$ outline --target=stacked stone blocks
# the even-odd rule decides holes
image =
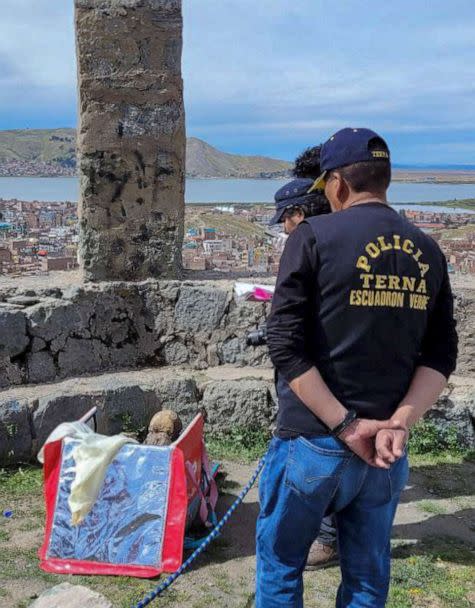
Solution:
[[[0,460],[7,462],[31,458],[56,424],[78,418],[94,405],[99,408],[100,431],[110,434],[145,425],[157,409],[170,406],[188,421],[203,407],[208,413],[207,429],[225,431],[239,427],[270,428],[275,412],[271,364],[265,346],[251,347],[246,344],[247,332],[265,323],[269,310],[269,304],[235,301],[232,281],[160,281],[150,280],[138,283],[112,282],[26,290],[11,288],[0,291],[0,390]],[[460,430],[460,442],[468,446],[475,438],[472,422],[475,411],[475,386],[467,380],[453,390],[451,386],[430,415],[437,424],[453,423]],[[469,378],[473,371],[473,312],[475,302],[472,291],[456,294],[461,350],[457,374]],[[235,376],[229,380],[229,365],[234,368]]]
[[[179,277],[181,272],[181,248],[184,220],[184,178],[185,136],[183,94],[181,71],[182,23],[180,0],[75,0],[80,120],[78,135],[78,146],[80,162],[80,223],[81,229],[80,256],[85,278],[89,280],[139,280],[162,277]]]

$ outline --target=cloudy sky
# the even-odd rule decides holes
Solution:
[[[395,162],[405,164],[475,164],[475,1],[469,0],[398,0],[390,3],[377,0],[183,0],[185,24],[184,71],[188,133],[229,152],[267,155],[290,159],[305,146],[320,142],[342,126],[370,126],[388,139]],[[0,43],[0,129],[74,126],[76,122],[76,87],[72,0],[1,0]]]

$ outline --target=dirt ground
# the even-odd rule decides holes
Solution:
[[[393,608],[434,607],[468,608],[475,606],[475,575],[475,462],[421,463],[414,465],[397,514],[393,537],[393,582],[389,606]],[[0,494],[0,512],[7,508],[14,510],[14,517],[0,519],[0,607],[25,608],[42,590],[65,581],[89,586],[109,597],[116,607],[130,606],[153,588],[156,582],[123,578],[54,576],[39,571],[36,551],[42,541],[43,513],[40,476],[35,473],[23,492]],[[197,608],[249,608],[253,607],[255,562],[254,531],[258,508],[257,488],[254,487],[211,548],[160,598],[151,605]],[[335,591],[339,580],[339,569],[335,568],[305,574],[305,607],[310,608],[334,606]],[[251,475],[254,466],[227,462],[224,467],[228,474],[219,505],[220,514],[224,513]]]

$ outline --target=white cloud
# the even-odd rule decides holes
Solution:
[[[189,133],[231,142],[247,138],[249,151],[257,150],[261,141],[304,141],[305,136],[322,137],[343,124],[371,125],[389,133],[437,135],[445,131],[475,131],[475,73],[474,69],[475,43],[471,25],[475,17],[473,0],[454,0],[450,3],[435,3],[424,0],[401,0],[397,2],[313,0],[183,0],[185,24],[184,73]],[[73,0],[2,0],[2,20],[0,24],[0,114],[25,116],[52,106],[74,113],[76,90],[73,18]]]
[[[188,18],[185,53],[185,81],[190,127],[203,133],[208,129],[225,133],[237,128],[259,134],[266,130],[322,132],[326,128],[343,123],[378,124],[392,131],[417,132],[457,128],[475,121],[473,64],[463,59],[474,55],[475,41],[468,34],[465,15],[472,10],[472,3],[458,1],[440,10],[426,3],[401,1],[392,6],[381,3],[371,3],[371,11],[363,9],[369,5],[354,0],[335,4],[328,0],[292,2],[283,0],[253,3],[247,0],[221,2],[185,0],[185,13]],[[235,117],[241,112],[242,124]]]
[[[21,77],[22,83],[46,89],[53,89],[57,87],[74,88],[76,80],[72,12],[72,2],[61,0],[46,1],[42,0],[2,0],[2,19],[0,27],[0,55],[6,57],[15,70],[17,82]]]

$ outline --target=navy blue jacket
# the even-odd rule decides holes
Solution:
[[[355,409],[360,417],[385,419],[391,416],[406,393],[417,365],[433,368],[448,377],[456,367],[457,337],[453,312],[453,302],[445,257],[435,241],[387,205],[375,202],[353,206],[341,212],[309,218],[299,226],[289,238],[282,256],[268,327],[268,343],[271,357],[279,376],[277,388],[279,398],[278,433],[282,436],[299,434],[312,435],[328,432],[327,428],[294,394],[288,383],[315,365],[330,389],[345,407]]]

